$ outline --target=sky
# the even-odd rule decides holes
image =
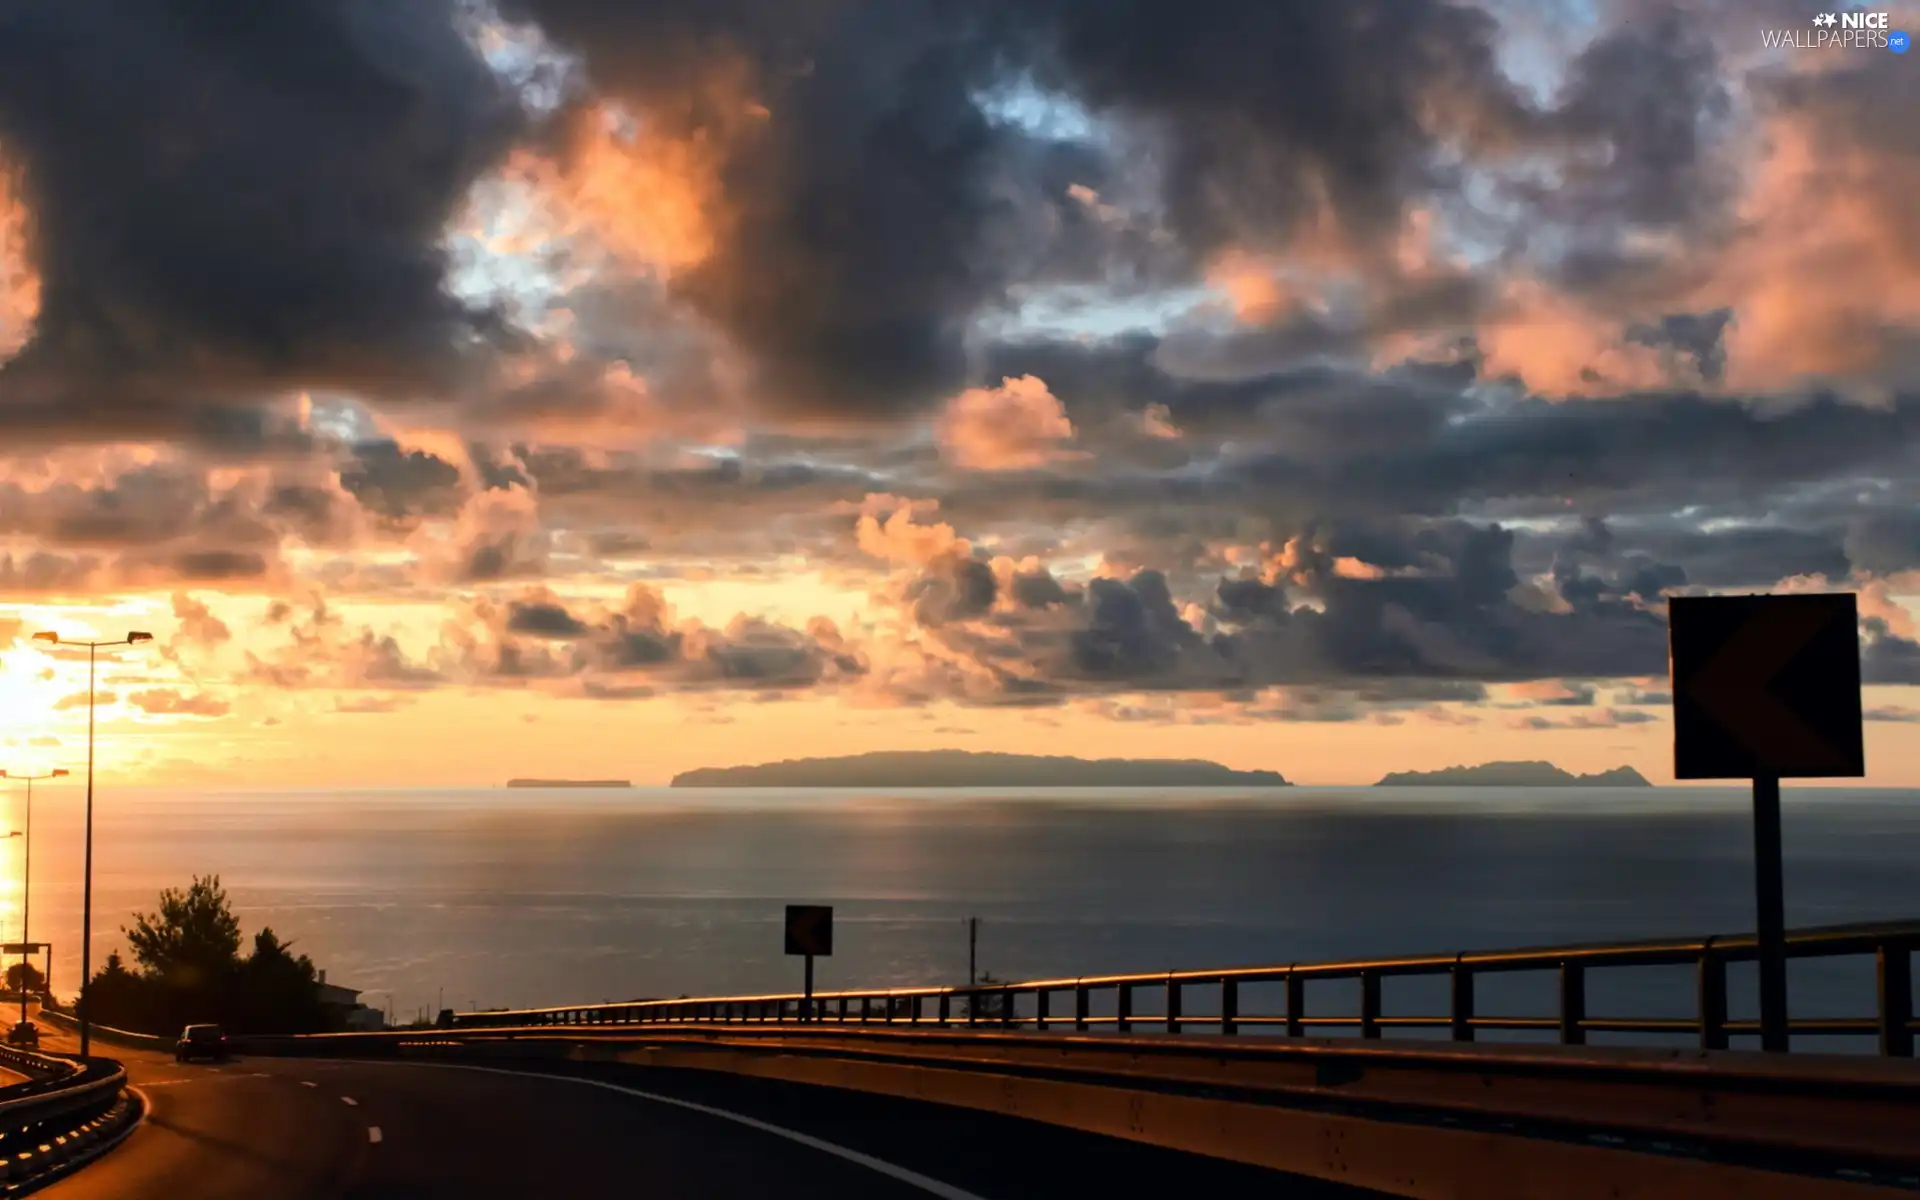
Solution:
[[[917,747],[1214,760],[1322,785],[1499,758],[1672,777],[1664,606],[1674,594],[1854,590],[1860,609],[1870,785],[1920,785],[1920,124],[1920,59],[1876,45],[1778,48],[1821,9],[1789,0],[1351,0],[950,0],[299,0],[31,0],[0,13],[0,766],[18,772],[84,765],[86,658],[31,636],[155,638],[99,657],[100,775],[151,786],[494,785],[515,774],[663,780],[686,768]]]

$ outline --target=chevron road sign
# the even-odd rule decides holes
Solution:
[[[790,905],[786,907],[785,950],[786,955],[831,956],[833,939],[832,916],[833,911],[830,906]]]
[[[1768,1052],[1789,1050],[1780,789],[1782,777],[1857,777],[1865,774],[1856,597],[1850,593],[1674,597],[1669,602],[1670,665],[1674,713],[1674,758],[1676,779],[1748,779],[1752,780],[1757,947],[1761,1045]]]
[[[1670,647],[1677,779],[1721,779],[1855,777],[1865,775],[1856,598],[1852,593],[1679,597],[1669,601]]]

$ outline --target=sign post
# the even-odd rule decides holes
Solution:
[[[832,907],[816,905],[787,905],[785,922],[785,953],[790,956],[804,956],[804,996],[800,1016],[801,1022],[810,1023],[815,1019],[813,999],[814,989],[814,957],[832,955]]]
[[[1856,597],[1850,593],[1677,597],[1669,601],[1670,663],[1673,695],[1676,779],[1750,779],[1753,799],[1759,1004],[1762,1050],[1784,1053],[1789,1045],[1780,795],[1781,778],[1858,777],[1865,774]]]

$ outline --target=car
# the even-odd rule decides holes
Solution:
[[[12,1047],[38,1048],[40,1040],[38,1028],[31,1021],[22,1021],[12,1027],[6,1037],[6,1043]]]
[[[186,1026],[176,1044],[175,1061],[185,1063],[198,1057],[216,1061],[225,1058],[228,1053],[227,1039],[222,1027],[212,1024],[195,1024]]]

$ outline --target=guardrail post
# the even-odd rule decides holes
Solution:
[[[1220,1019],[1220,1033],[1224,1036],[1233,1036],[1237,1034],[1238,1000],[1238,980],[1226,979],[1221,982]]]
[[[1286,1032],[1289,1037],[1298,1037],[1302,1035],[1304,1027],[1302,1022],[1305,1015],[1304,980],[1289,969],[1285,982]]]
[[[966,1024],[969,1028],[977,1026],[981,1004],[980,993],[976,990],[969,990],[966,997]]]
[[[861,996],[860,1001],[858,1021],[862,1024],[868,1023],[870,1019],[871,1007],[871,1003],[870,998],[866,996]]]
[[[1586,973],[1583,963],[1562,963],[1559,969],[1559,1031],[1561,1043],[1565,1045],[1582,1045],[1586,1043]]]
[[[1709,938],[1698,959],[1698,994],[1700,1045],[1702,1049],[1725,1049],[1729,1043],[1725,1025],[1727,1018],[1726,960],[1714,951]]]
[[[1047,988],[1036,989],[1035,996],[1035,1023],[1037,1031],[1044,1032],[1049,1026],[1050,992]]]
[[[1360,1037],[1367,1039],[1377,1039],[1380,1035],[1379,1019],[1381,1014],[1381,974],[1374,970],[1361,971],[1361,994]]]
[[[1075,1029],[1079,1032],[1086,1032],[1089,1027],[1090,999],[1090,989],[1084,985],[1075,984]]]
[[[1170,975],[1166,985],[1166,1033],[1177,1034],[1181,1032],[1181,1017],[1182,985]]]
[[[1116,984],[1116,1028],[1119,1033],[1127,1033],[1131,1031],[1131,1021],[1133,1005],[1133,984],[1126,982]]]
[[[1475,977],[1472,969],[1457,959],[1450,978],[1450,1035],[1453,1041],[1470,1042],[1475,1040],[1475,1029],[1473,1023],[1475,1015]]]
[[[838,1019],[840,1023],[844,1024],[848,1022],[849,1012],[849,998],[845,996],[841,996],[838,1000]]]
[[[1014,1024],[1016,995],[1012,987],[1004,988],[1000,997],[1000,1023],[1003,1028],[1010,1027]]]
[[[951,997],[949,993],[942,992],[938,997],[937,1006],[937,1018],[938,1024],[944,1027],[950,1024],[951,1018]]]
[[[1888,1056],[1913,1057],[1915,1050],[1912,1024],[1913,1013],[1911,950],[1908,946],[1883,944],[1876,950],[1876,965],[1880,1053]]]

